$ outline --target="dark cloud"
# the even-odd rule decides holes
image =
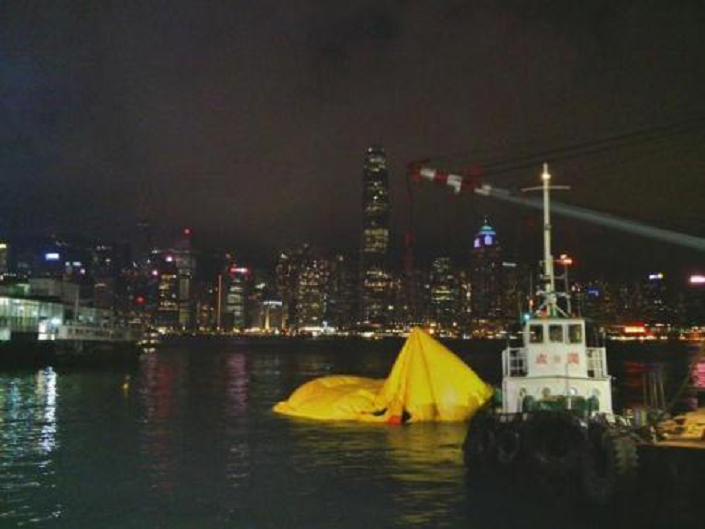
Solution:
[[[306,240],[322,246],[353,250],[358,246],[361,165],[365,146],[378,141],[387,148],[392,173],[393,227],[398,241],[405,226],[405,163],[431,155],[453,170],[679,120],[705,111],[702,96],[705,86],[705,14],[701,2],[465,2],[457,1],[281,2],[216,2],[52,3],[18,2],[4,5],[0,25],[0,231],[71,229],[118,238],[128,237],[138,217],[146,216],[165,233],[189,223],[207,243],[232,246],[255,259],[265,259],[281,246]],[[705,202],[701,182],[705,161],[702,132],[693,132],[554,164],[556,177],[575,186],[567,200],[705,235],[699,216]],[[481,215],[489,212],[509,247],[522,249],[521,238],[535,235],[524,221],[526,213],[477,199],[453,199],[431,187],[416,191],[419,251],[465,253]],[[600,246],[603,239],[649,254],[660,247],[567,222],[564,242],[609,269]],[[496,176],[493,183],[510,186],[531,184],[539,167]]]

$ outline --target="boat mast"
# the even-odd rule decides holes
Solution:
[[[558,314],[553,257],[551,251],[551,234],[550,211],[550,184],[551,176],[548,170],[548,164],[544,163],[541,177],[542,181],[544,224],[544,265],[545,295],[545,302],[546,312],[548,316],[553,317]]]

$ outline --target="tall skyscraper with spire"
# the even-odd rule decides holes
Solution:
[[[487,217],[473,240],[471,280],[472,288],[472,318],[477,321],[491,321],[499,319],[502,314],[502,295],[501,274],[502,270],[501,247],[495,230],[488,222]]]
[[[390,209],[387,165],[385,150],[379,146],[372,146],[367,149],[363,173],[363,185],[362,208],[363,215],[360,268],[360,313],[361,321],[371,323],[385,323],[387,319],[388,307],[390,300],[390,275],[388,266],[389,254],[389,215]]]

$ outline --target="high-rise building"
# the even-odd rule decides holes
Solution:
[[[642,311],[643,320],[647,323],[654,324],[659,323],[664,324],[669,323],[673,323],[674,319],[675,305],[671,290],[664,274],[660,272],[656,272],[648,275],[640,284],[643,304]]]
[[[472,307],[472,319],[477,322],[481,321],[496,322],[502,317],[502,284],[501,277],[502,271],[501,248],[495,229],[485,220],[474,239],[471,259]]]
[[[390,209],[388,185],[388,175],[385,152],[381,147],[373,146],[367,149],[363,173],[362,211],[363,215],[360,268],[360,317],[363,322],[382,323],[386,322],[390,298],[390,277],[388,262],[390,232],[389,227],[389,215]]]
[[[178,280],[178,272],[173,255],[168,253],[159,255],[159,260],[156,259],[157,254],[152,254],[152,260],[156,264],[151,273],[157,288],[156,311],[154,322],[157,327],[169,330],[175,330],[179,327]]]
[[[9,269],[8,257],[9,251],[9,247],[8,242],[0,241],[0,277],[8,273]]]
[[[309,245],[305,244],[297,248],[288,249],[281,252],[277,260],[275,271],[275,278],[276,294],[283,304],[282,308],[284,315],[284,328],[296,328],[299,319],[298,314],[298,286],[299,276],[304,263],[309,257],[311,250]]]
[[[447,330],[457,329],[459,325],[460,287],[457,274],[454,268],[451,258],[447,257],[440,257],[433,260],[431,267],[430,280],[430,293],[431,321],[436,324],[439,328]]]
[[[252,274],[250,269],[246,267],[238,266],[232,261],[227,268],[221,279],[222,286],[221,315],[221,329],[228,331],[241,331],[248,327],[247,315],[248,313],[248,298],[250,291]]]
[[[325,317],[329,324],[339,329],[346,329],[350,327],[355,323],[354,319],[355,311],[356,276],[354,267],[349,259],[342,255],[335,255],[331,262],[331,265],[328,292],[328,298]]]
[[[297,328],[323,326],[327,307],[330,272],[330,265],[329,261],[319,256],[309,255],[307,259],[303,262],[299,272],[297,284]]]
[[[129,267],[130,257],[129,247],[125,244],[107,243],[100,242],[92,246],[89,261],[86,265],[93,280],[93,303],[96,307],[118,311],[123,317],[128,310],[129,302],[126,285],[122,280],[122,272]]]
[[[190,228],[184,228],[180,239],[172,252],[177,270],[178,280],[178,316],[179,326],[183,329],[191,330],[195,327],[196,319],[196,308],[194,286],[196,267],[196,259],[193,251],[191,238],[193,233]]]

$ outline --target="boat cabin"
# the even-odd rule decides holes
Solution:
[[[503,398],[502,408],[505,413],[513,413],[558,407],[576,408],[583,407],[587,413],[612,413],[610,377],[607,372],[605,349],[601,347],[588,347],[586,341],[585,320],[581,318],[559,317],[540,317],[534,316],[526,321],[522,333],[523,345],[519,347],[509,347],[503,351]]]

